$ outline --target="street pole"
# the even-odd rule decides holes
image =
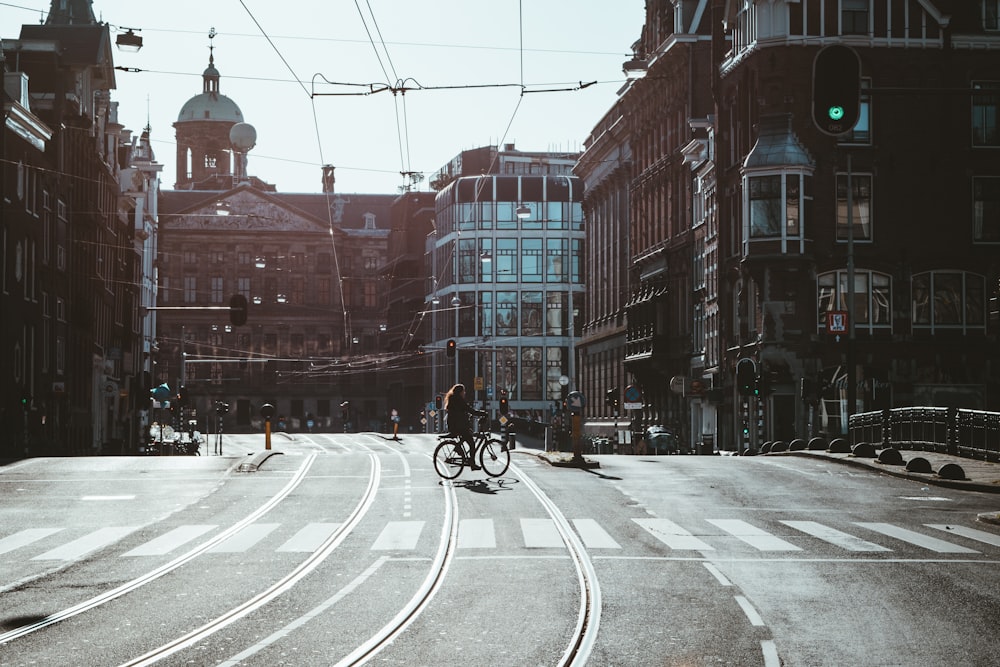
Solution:
[[[853,225],[853,194],[851,153],[847,152],[847,225],[848,229],[847,246],[847,296],[848,330],[847,353],[847,407],[846,411],[848,440],[851,444],[849,419],[855,410],[857,397],[856,374],[855,298],[854,232]]]

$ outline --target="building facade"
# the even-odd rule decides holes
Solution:
[[[464,155],[461,169],[433,179],[442,188],[437,192],[435,232],[427,239],[428,270],[427,299],[432,335],[428,347],[429,384],[433,393],[442,394],[456,381],[468,385],[475,400],[495,409],[501,397],[507,397],[511,411],[527,421],[540,422],[563,419],[561,402],[568,392],[576,390],[574,348],[583,319],[585,270],[584,266],[583,183],[570,172],[578,156],[523,152],[507,145],[502,152],[493,147],[481,150],[492,154],[483,173],[469,177],[464,171],[473,161]],[[447,341],[456,341],[454,356],[449,356]]]
[[[142,400],[143,366],[139,279],[141,252],[134,239],[135,199],[122,193],[118,177],[131,158],[131,134],[117,122],[117,105],[110,97],[116,86],[109,25],[97,21],[88,0],[54,2],[44,24],[22,26],[19,39],[3,39],[4,89],[3,169],[0,310],[3,320],[0,362],[0,413],[12,455],[118,453],[132,451],[137,441]]]
[[[644,409],[631,415],[634,425],[663,421],[693,445],[706,441],[725,449],[756,449],[768,442],[843,434],[849,413],[906,405],[958,406],[994,410],[998,409],[998,278],[1000,274],[997,133],[1000,27],[993,3],[911,2],[650,2],[642,35],[633,48],[646,76],[625,86],[617,105],[629,128],[619,143],[631,147],[630,264],[633,292],[626,314],[628,339],[623,365],[644,391]],[[847,46],[857,54],[861,77],[859,122],[834,137],[816,127],[812,107],[813,63],[818,51],[830,45]],[[752,370],[749,381],[737,383],[736,366]]]

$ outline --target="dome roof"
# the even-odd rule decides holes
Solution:
[[[220,121],[236,123],[243,122],[244,118],[240,109],[234,101],[226,96],[218,93],[202,93],[193,97],[184,104],[178,116],[178,122],[207,120],[212,121]]]

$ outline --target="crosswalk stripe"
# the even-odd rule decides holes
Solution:
[[[591,549],[605,548],[614,549],[621,549],[621,545],[616,542],[595,520],[589,519],[574,519],[573,523],[586,548]]]
[[[37,528],[33,529],[26,529],[13,534],[0,540],[0,554],[4,554],[22,547],[37,541],[62,530],[62,528]]]
[[[807,534],[850,551],[865,552],[891,551],[891,549],[866,541],[857,537],[813,521],[780,521],[782,523]]]
[[[261,523],[255,523],[247,526],[235,534],[210,549],[208,553],[240,553],[246,551],[268,535],[277,528],[281,524]]]
[[[297,532],[294,536],[277,548],[277,552],[286,552],[309,553],[315,551],[340,527],[340,523],[310,523]]]
[[[525,548],[561,548],[565,546],[562,538],[551,519],[523,518],[520,521]]]
[[[750,524],[741,520],[717,519],[708,519],[708,522],[724,530],[740,540],[761,551],[800,551],[801,548]]]
[[[496,546],[494,523],[492,519],[464,519],[459,522],[458,542],[457,544],[458,548],[495,548]]]
[[[633,518],[632,520],[669,548],[677,550],[713,550],[715,549],[672,521],[665,519]]]
[[[124,557],[135,556],[147,556],[164,555],[217,527],[213,525],[187,525],[181,526],[123,554]]]
[[[136,527],[105,527],[94,531],[84,536],[35,557],[31,560],[74,560],[119,540],[136,530]]]
[[[390,521],[382,531],[370,550],[410,550],[415,549],[425,523],[424,521]]]
[[[874,523],[856,522],[857,525],[905,542],[940,553],[978,553],[977,551],[957,545],[929,536],[886,523]]]
[[[958,535],[977,541],[1000,547],[1000,536],[987,532],[952,524],[925,524],[926,526]]]

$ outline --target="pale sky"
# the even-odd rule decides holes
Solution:
[[[220,92],[233,100],[257,132],[257,145],[249,154],[248,172],[288,192],[319,192],[322,163],[335,165],[337,192],[392,194],[406,182],[400,172],[422,172],[426,177],[415,189],[427,191],[431,175],[464,149],[509,142],[526,151],[580,151],[589,132],[609,109],[624,81],[621,64],[631,57],[631,45],[639,38],[644,18],[644,0],[317,0],[173,0],[169,3],[144,0],[93,0],[94,14],[115,29],[138,28],[145,44],[137,54],[114,50],[115,65],[144,70],[140,72],[116,71],[119,122],[138,134],[149,121],[156,159],[163,164],[163,189],[172,189],[176,173],[173,123],[185,101],[202,92],[202,74],[209,62],[209,30],[214,28],[215,64],[220,73]],[[49,0],[0,1],[0,38],[17,39],[21,24],[39,22],[48,13]],[[319,96],[311,93],[356,93],[399,84],[418,90],[346,96]],[[323,80],[361,85],[323,85]]]

